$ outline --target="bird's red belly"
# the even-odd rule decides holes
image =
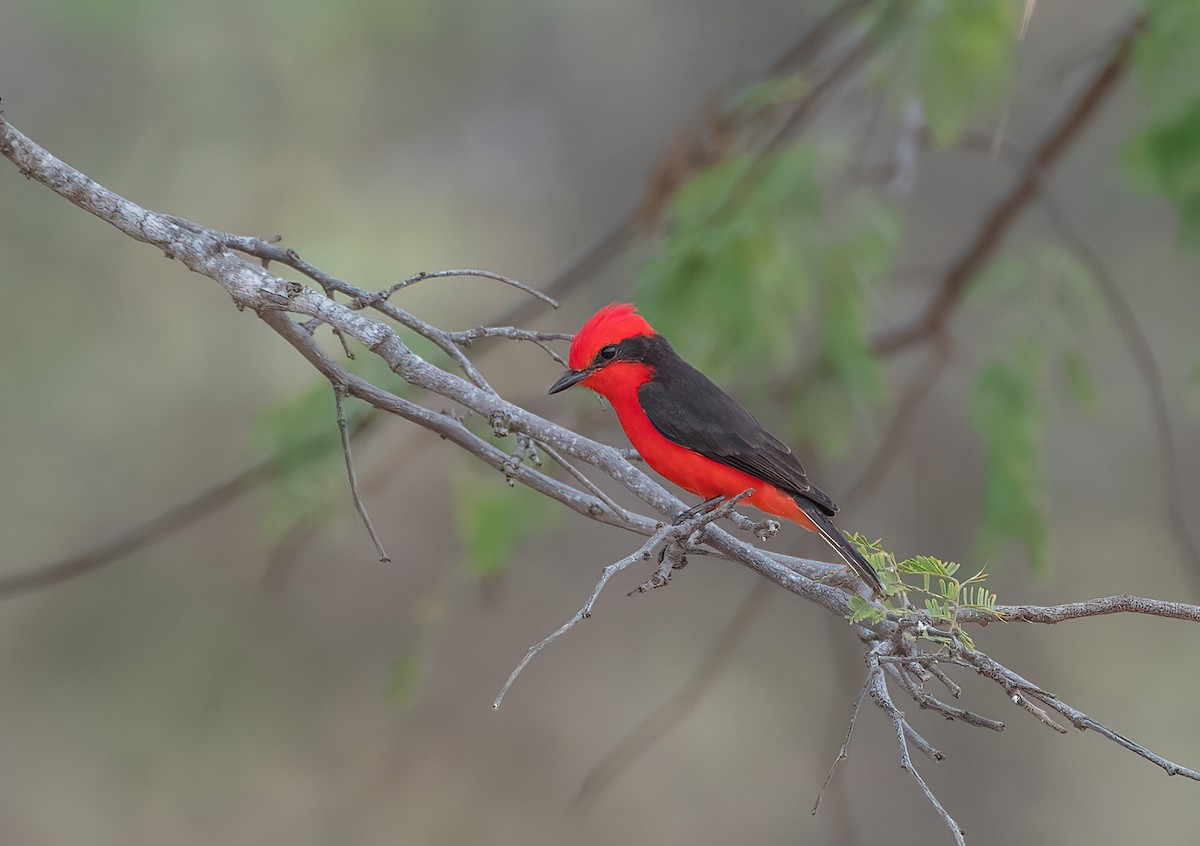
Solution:
[[[753,487],[754,491],[745,501],[770,514],[792,520],[810,531],[816,531],[816,527],[788,494],[773,485],[737,469],[708,458],[666,439],[654,426],[635,400],[613,404],[619,419],[633,446],[652,469],[684,489],[705,499],[718,496],[731,497]]]

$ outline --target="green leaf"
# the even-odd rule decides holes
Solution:
[[[458,531],[465,546],[467,566],[472,573],[481,578],[496,575],[507,568],[518,545],[534,531],[547,525],[559,511],[549,499],[521,484],[508,485],[501,474],[494,471],[481,470],[472,466],[460,473],[455,485]]]
[[[823,205],[819,158],[812,147],[797,144],[756,164],[750,156],[734,156],[700,173],[678,192],[667,213],[669,233],[658,255],[642,270],[638,296],[643,312],[688,357],[717,380],[775,360],[794,361],[799,349],[797,316],[807,311],[811,276],[802,260],[797,232],[813,229]]]
[[[944,562],[929,555],[918,555],[899,562],[898,567],[899,572],[903,573],[936,575],[950,577],[958,570],[959,564],[952,562]]]
[[[1041,451],[1043,431],[1043,409],[1037,393],[1041,368],[1040,357],[1033,346],[1027,346],[1014,361],[997,361],[985,367],[976,380],[970,400],[972,423],[984,442],[985,456],[983,522],[981,533],[981,551],[986,558],[1004,538],[1023,541],[1033,569],[1041,571],[1046,567],[1047,531],[1044,515],[1046,496],[1044,475],[1041,465]]]
[[[1137,180],[1176,203],[1180,211],[1185,239],[1194,245],[1200,245],[1200,48],[1200,4],[1192,0],[1149,0],[1147,4],[1148,24],[1135,43],[1134,65],[1141,82],[1143,104],[1150,118],[1147,128],[1133,138],[1125,151],[1126,165]]]
[[[1178,206],[1185,238],[1194,246],[1200,244],[1200,91],[1195,99],[1166,116],[1159,119],[1128,145],[1125,151],[1126,164],[1133,175],[1150,189],[1164,195]]]
[[[851,625],[863,622],[874,623],[879,622],[886,618],[886,612],[881,608],[871,603],[859,595],[850,595],[848,602],[850,613],[845,617]]]

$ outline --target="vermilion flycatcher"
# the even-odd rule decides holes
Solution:
[[[630,304],[612,304],[595,313],[573,338],[569,355],[569,371],[548,389],[552,395],[580,383],[609,399],[629,440],[647,464],[664,477],[713,504],[753,488],[754,492],[744,500],[765,512],[792,520],[807,530],[819,533],[877,595],[883,596],[883,587],[876,572],[832,521],[838,510],[832,499],[809,482],[804,469],[789,447],[765,430],[753,416],[704,375],[682,359]]]

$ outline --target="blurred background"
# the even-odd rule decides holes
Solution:
[[[834,6],[791,0],[611,2],[438,0],[334,3],[17,0],[0,8],[0,94],[7,119],[58,156],[141,205],[242,234],[274,235],[329,272],[372,290],[424,269],[484,267],[562,292],[560,312],[533,305],[514,316],[525,326],[570,333],[599,304],[634,298],[676,345],[794,442],[816,480],[844,505],[842,522],[903,555],[926,553],[987,569],[1001,603],[1051,603],[1124,592],[1196,602],[1200,573],[1182,529],[1200,534],[1196,232],[1200,216],[1200,21],[1190,1],[854,2],[808,42],[801,38]],[[74,579],[0,595],[0,841],[13,844],[764,843],[949,842],[948,834],[899,764],[891,725],[868,705],[817,817],[809,814],[862,682],[861,650],[847,627],[731,564],[697,559],[665,589],[624,598],[647,574],[628,571],[586,623],[534,660],[497,714],[489,705],[520,655],[577,609],[603,567],[639,541],[508,487],[442,442],[397,420],[369,420],[355,444],[367,502],[394,564],[379,564],[347,493],[329,391],[291,349],[214,285],[113,230],[0,163],[2,579],[101,545],[266,461],[269,468],[187,511],[179,527]],[[1197,789],[1092,734],[1055,735],[973,678],[959,677],[967,706],[1008,723],[998,735],[906,709],[947,760],[915,762],[974,844],[1151,841],[1195,833]],[[990,625],[978,646],[1101,721],[1181,763],[1198,766],[1196,632],[1182,622],[1116,616],[1046,627]],[[1013,185],[1022,163],[1091,85],[1099,102],[1069,135],[1048,179],[1055,207],[1031,199],[976,266],[941,331],[883,350],[880,335],[921,311]],[[589,396],[544,396],[561,368],[534,346],[479,342],[470,352],[506,397],[599,438],[625,444],[610,414]],[[524,305],[520,293],[488,281],[446,278],[404,290],[399,304],[448,329],[477,326]],[[1155,360],[1174,448],[1166,452],[1137,341],[1120,303],[1127,303]],[[1110,84],[1095,85],[1131,16],[1149,10],[1149,26]],[[670,717],[632,743],[638,754],[613,767],[609,755],[664,701]],[[819,541],[785,526],[772,548],[826,558]],[[561,272],[596,244],[608,245],[566,280]]]

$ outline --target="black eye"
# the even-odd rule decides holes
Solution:
[[[600,359],[608,361],[616,357],[618,350],[617,345],[609,345],[604,347],[599,351],[598,356]]]

